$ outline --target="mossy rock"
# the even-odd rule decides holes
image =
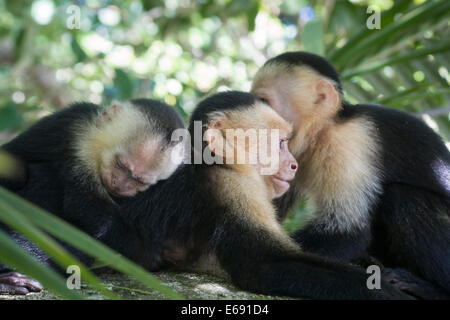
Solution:
[[[239,290],[227,281],[210,275],[191,273],[169,272],[162,272],[153,274],[165,284],[180,294],[187,299],[228,299],[232,300],[277,299],[285,299],[282,297],[277,297],[261,295]],[[166,299],[163,295],[149,289],[128,276],[116,273],[106,273],[99,276],[102,281],[122,299],[141,299],[145,300],[160,299]],[[43,292],[37,293],[32,293],[22,296],[0,295],[0,299],[21,300],[35,300],[60,299],[55,295],[45,290]],[[85,285],[82,285],[82,293],[90,299],[104,299],[96,291]]]

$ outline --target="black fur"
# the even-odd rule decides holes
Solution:
[[[420,119],[403,112],[377,105],[354,105],[344,102],[335,120],[343,123],[352,119],[366,119],[374,124],[376,131],[374,141],[379,144],[381,151],[380,172],[383,190],[376,204],[370,209],[371,223],[367,228],[355,229],[347,233],[332,231],[327,227],[327,221],[314,220],[293,235],[305,250],[328,256],[345,261],[354,260],[368,253],[372,254],[385,265],[405,268],[445,289],[450,293],[450,153],[440,137]],[[337,73],[328,61],[322,58],[308,53],[294,52],[274,57],[271,62],[286,62],[290,65],[307,65],[327,78],[338,79]],[[294,187],[277,202],[282,218],[299,198],[299,193]],[[325,216],[333,216],[334,212],[328,212]]]
[[[117,199],[120,208],[118,217],[106,213],[110,227],[106,229],[103,240],[106,244],[119,251],[151,270],[172,267],[184,268],[193,266],[202,256],[210,254],[216,256],[222,269],[228,274],[236,285],[244,289],[265,294],[272,294],[321,299],[370,299],[409,298],[384,281],[381,290],[370,290],[366,288],[367,275],[362,269],[328,261],[313,255],[297,253],[288,248],[273,237],[270,231],[248,222],[245,218],[248,208],[244,208],[239,212],[235,212],[233,208],[225,205],[218,199],[219,193],[211,174],[215,170],[223,170],[220,165],[192,164],[184,164],[171,176],[132,198]],[[221,110],[239,109],[244,104],[240,101],[255,101],[252,95],[245,93],[234,92],[218,94],[202,102],[195,112],[191,121],[204,119],[205,114],[211,110],[209,106],[228,98],[228,104],[217,104],[216,109]],[[92,216],[86,215],[84,223],[97,223]],[[27,197],[37,197],[35,190],[31,190]],[[234,94],[235,100],[231,99]]]
[[[73,155],[74,131],[73,125],[79,121],[89,121],[97,116],[101,110],[99,106],[89,103],[76,103],[49,116],[43,118],[30,127],[29,129],[20,134],[9,142],[3,145],[2,148],[23,161],[28,164],[46,162],[56,163],[60,164],[70,160]]]
[[[220,94],[215,94],[204,100],[200,102],[191,115],[189,128],[193,131],[193,121],[200,121],[203,123],[207,123],[208,121],[207,117],[210,113],[218,111],[239,110],[251,108],[256,101],[256,97],[252,95],[243,95],[237,91],[227,91]],[[230,106],[234,106],[231,109]]]
[[[3,145],[2,149],[7,151],[22,160],[28,164],[47,162],[62,164],[66,162],[73,164],[75,131],[77,123],[87,123],[97,117],[104,110],[100,106],[90,103],[81,102],[72,105],[40,120],[28,129],[9,142]],[[155,130],[162,133],[170,142],[170,136],[173,131],[178,128],[184,128],[183,122],[173,108],[159,101],[151,99],[135,99],[130,101],[150,118],[155,120],[158,125]]]
[[[87,233],[96,239],[106,243],[114,242],[115,249],[125,255],[129,252],[129,247],[122,251],[122,243],[113,239],[107,239],[112,235],[122,234],[121,239],[134,236],[127,228],[127,224],[121,219],[115,199],[101,196],[93,179],[87,171],[74,170],[79,161],[75,153],[74,145],[76,141],[75,131],[80,125],[88,123],[100,115],[104,108],[88,103],[77,103],[42,119],[27,130],[2,147],[6,151],[23,160],[27,165],[27,182],[12,189],[10,184],[0,180],[0,185],[7,187],[23,197],[69,222]],[[169,144],[173,130],[184,127],[182,120],[172,107],[158,101],[149,99],[137,99],[130,101],[153,121],[155,132],[164,136]],[[88,263],[90,259],[80,254],[81,261]],[[44,254],[39,260],[49,260]],[[138,241],[129,240],[134,243]]]
[[[403,298],[404,296],[391,286],[383,282],[383,290],[368,290],[366,286],[367,275],[362,269],[328,261],[313,255],[294,253],[273,237],[270,231],[256,225],[251,224],[245,219],[248,208],[244,208],[239,212],[219,201],[216,186],[211,174],[215,170],[221,170],[220,165],[192,164],[185,164],[168,179],[163,181],[133,198],[125,198],[121,200],[122,214],[128,217],[130,224],[136,226],[139,238],[151,246],[154,252],[146,255],[162,262],[160,266],[189,267],[204,255],[213,255],[217,257],[221,268],[225,270],[235,284],[241,288],[265,294],[274,294],[321,299],[350,299]],[[241,102],[254,103],[254,98],[246,93],[228,92],[215,95],[203,101],[192,115],[191,122],[206,119],[206,112],[215,111],[238,110],[245,105]]]
[[[339,74],[335,69],[331,63],[322,57],[306,52],[302,52],[298,51],[296,52],[287,52],[270,59],[264,64],[263,68],[272,64],[280,63],[289,67],[296,66],[308,66],[316,70],[319,74],[332,80],[337,84],[337,88],[340,93],[343,92]]]
[[[176,113],[174,109],[166,104],[157,100],[140,98],[142,99],[134,99],[130,101],[136,106],[139,107],[143,114],[148,114],[149,118],[153,119],[155,124],[158,126],[154,129],[159,133],[162,133],[165,138],[168,145],[171,141],[171,136],[173,131],[180,128],[184,128],[184,124],[180,116]]]

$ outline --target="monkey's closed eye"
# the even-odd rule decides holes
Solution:
[[[268,100],[264,98],[260,97],[258,97],[259,100],[264,103],[268,105],[270,105]]]
[[[149,183],[147,183],[140,178],[138,177],[131,177],[133,180],[143,186],[149,185]]]
[[[120,160],[116,157],[114,161],[114,164],[117,168],[125,170],[127,169]]]
[[[285,146],[286,146],[289,139],[287,138],[283,138],[285,139],[280,139],[279,146],[280,150],[284,150]]]
[[[114,161],[114,166],[115,164],[116,168],[120,169],[128,173],[128,175],[132,175],[132,173],[130,169],[124,164],[123,163],[117,156]]]

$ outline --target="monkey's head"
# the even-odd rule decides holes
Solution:
[[[88,165],[106,191],[112,195],[122,197],[134,196],[138,192],[143,191],[159,181],[166,179],[176,170],[182,160],[183,148],[183,142],[171,142],[171,134],[173,130],[184,127],[182,122],[171,107],[156,101],[145,99],[147,100],[135,100],[130,103],[114,104],[99,115],[88,136],[80,142],[79,153],[82,159],[87,159]]]
[[[294,155],[299,156],[304,146],[312,142],[311,138],[331,121],[340,109],[342,98],[342,88],[338,73],[326,59],[310,53],[302,52],[288,52],[268,60],[255,75],[251,91],[258,98],[266,102],[286,120],[292,123],[295,135],[292,141],[291,147]]]
[[[289,181],[294,178],[298,164],[288,149],[288,142],[293,128],[266,104],[256,99],[252,94],[235,91],[230,91],[214,95],[202,101],[191,116],[191,129],[194,121],[203,121],[203,130],[204,144],[214,155],[220,164],[245,175],[257,175],[258,179],[262,179],[267,188],[270,198],[276,198],[285,193],[289,188]]]

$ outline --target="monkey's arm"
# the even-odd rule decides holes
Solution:
[[[272,234],[263,229],[258,230],[243,226],[242,223],[234,223],[224,227],[221,239],[216,247],[219,260],[221,264],[231,277],[234,283],[244,289],[270,295],[284,295],[301,298],[324,299],[406,299],[411,298],[382,280],[380,289],[367,289],[367,283],[368,275],[361,269],[351,266],[332,262],[313,255],[291,252],[285,249],[283,243],[277,243]]]
[[[412,296],[419,298],[417,299],[432,300],[450,300],[450,293],[445,292],[445,290],[438,286],[430,282],[428,282],[414,275],[406,270],[398,268],[394,269],[388,268],[382,268],[382,275],[385,280],[392,284],[396,287]]]
[[[346,262],[353,261],[365,254],[370,242],[371,232],[368,226],[350,228],[343,230],[331,226],[329,220],[325,223],[316,218],[301,229],[293,233],[292,237],[301,246],[304,251],[314,253],[341,261]]]
[[[60,217],[104,244],[135,262],[141,264],[149,270],[153,271],[158,270],[161,266],[161,258],[158,249],[155,249],[159,246],[152,241],[144,242],[140,239],[133,221],[126,215],[124,210],[120,210],[120,204],[113,202],[112,199],[100,197],[95,193],[90,190],[75,177],[68,174],[69,167],[65,167],[65,177],[67,177],[64,186],[64,190],[63,211]],[[89,264],[93,262],[82,255],[79,252],[75,252],[82,262]]]

